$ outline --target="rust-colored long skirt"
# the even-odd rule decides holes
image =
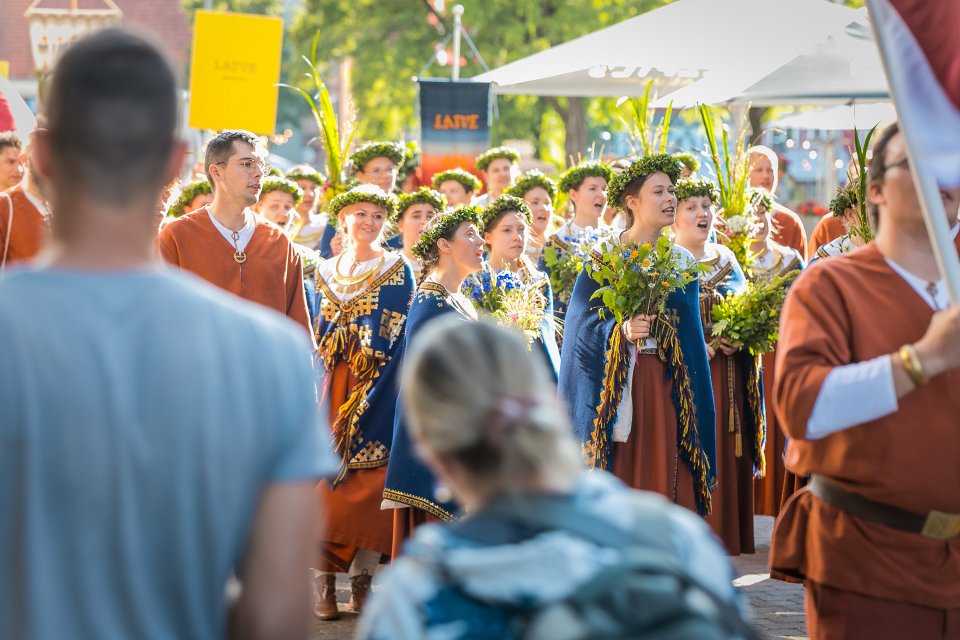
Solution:
[[[765,412],[766,416],[767,428],[765,454],[766,464],[766,473],[764,478],[755,480],[754,488],[755,492],[754,510],[757,515],[777,516],[783,500],[785,473],[786,471],[783,460],[785,438],[781,430],[775,411],[774,398],[775,350],[762,356]]]
[[[711,528],[722,541],[729,554],[755,553],[753,518],[754,503],[753,488],[753,430],[744,423],[744,393],[742,381],[742,367],[739,359],[730,357],[718,352],[710,362],[711,376],[714,394],[716,418],[716,464],[717,486],[712,496],[712,510],[706,519]],[[741,456],[736,456],[736,427],[731,431],[730,416],[731,405],[735,413],[733,417],[741,432]],[[733,386],[729,385],[732,373]]]
[[[358,550],[364,549],[390,555],[392,543],[393,513],[380,509],[386,474],[386,465],[377,468],[348,471],[346,478],[333,489],[327,480],[321,481],[315,488],[321,502],[322,522],[315,568],[321,571],[334,572],[347,572]],[[345,402],[356,381],[346,362],[339,362],[334,367],[330,389],[330,423],[333,424],[340,406]]]
[[[415,529],[423,524],[444,522],[441,519],[421,509],[413,507],[393,509],[393,528],[391,557],[395,560],[401,555],[402,548],[407,539],[411,537]]]
[[[613,443],[612,450],[613,458],[612,473],[630,487],[660,493],[675,503],[696,512],[693,476],[686,464],[680,459],[677,438],[678,425],[675,407],[672,398],[672,383],[667,374],[666,365],[654,354],[640,354],[637,358],[632,386],[633,415],[631,432],[625,443]]]

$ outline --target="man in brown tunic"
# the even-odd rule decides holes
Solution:
[[[31,153],[31,145],[27,143],[19,156],[18,163],[22,164],[22,181],[0,194],[0,269],[17,262],[29,260],[35,257],[45,245],[49,235],[49,211],[41,191],[41,178],[32,166]]]
[[[806,256],[807,250],[807,240],[806,233],[799,215],[779,203],[775,202],[772,214],[773,226],[773,240],[778,244],[791,247],[797,250],[801,256]],[[750,173],[748,179],[750,187],[766,189],[772,194],[776,192],[779,181],[779,163],[776,153],[768,147],[761,145],[755,145],[748,150],[750,163]]]
[[[857,251],[816,264],[795,282],[785,305],[778,353],[777,410],[788,438],[786,465],[797,474],[812,474],[810,485],[796,493],[781,511],[772,540],[771,570],[804,580],[809,634],[812,639],[960,638],[960,306],[948,307],[946,292],[934,260],[907,160],[903,137],[893,127],[878,138],[870,168],[869,198],[880,221],[875,242]],[[944,190],[941,195],[956,238],[960,189]]]
[[[300,324],[312,335],[303,284],[303,270],[300,256],[282,229],[252,212],[248,207],[256,204],[262,187],[264,167],[256,136],[246,131],[228,130],[220,133],[208,142],[205,153],[205,167],[215,195],[213,203],[167,224],[162,229],[158,240],[162,256],[169,263],[190,271],[218,286],[246,299],[277,310]]]

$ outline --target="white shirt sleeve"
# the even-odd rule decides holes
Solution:
[[[891,356],[885,355],[867,361],[835,367],[826,377],[815,402],[812,412],[807,424],[806,439],[816,440],[860,424],[881,418],[897,411],[898,405],[893,376]]]

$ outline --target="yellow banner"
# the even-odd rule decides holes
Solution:
[[[261,135],[272,135],[275,127],[277,104],[282,52],[283,22],[281,18],[232,13],[196,11],[190,79],[190,126],[194,128],[218,130],[228,128],[245,129]]]
[[[9,79],[9,61],[5,60],[0,60],[0,77]]]

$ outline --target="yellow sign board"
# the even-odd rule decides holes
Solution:
[[[9,79],[9,61],[5,60],[0,60],[0,77]]]
[[[232,13],[196,11],[190,79],[190,126],[199,129],[218,129],[232,128],[245,129],[261,135],[273,135],[275,126],[280,75],[283,31],[283,22],[281,18]]]

